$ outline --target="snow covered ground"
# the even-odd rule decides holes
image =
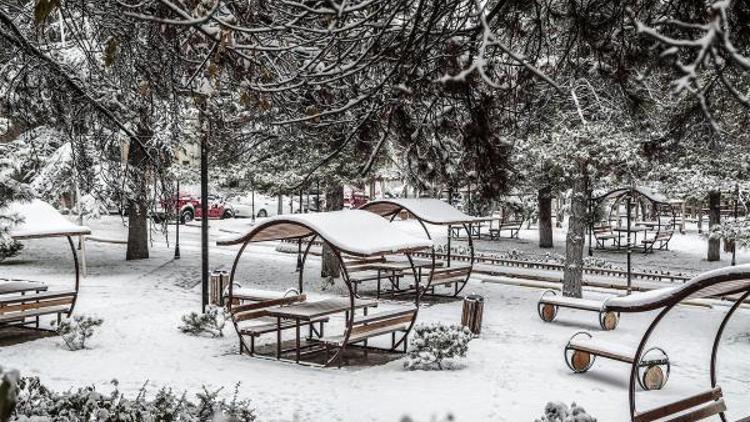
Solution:
[[[181,260],[173,260],[173,244],[166,245],[161,235],[155,234],[151,260],[124,262],[125,245],[88,243],[88,277],[83,280],[76,312],[100,316],[106,321],[91,342],[91,350],[68,352],[55,337],[0,347],[0,365],[19,369],[25,375],[39,375],[48,385],[61,390],[92,383],[105,390],[111,379],[119,379],[121,388],[134,393],[148,380],[152,390],[167,384],[179,390],[197,391],[203,384],[230,392],[239,381],[241,397],[253,399],[261,421],[398,421],[407,414],[422,422],[451,413],[460,421],[534,421],[549,400],[579,403],[602,422],[627,421],[628,365],[600,359],[588,374],[572,374],[563,362],[563,348],[570,336],[581,329],[591,331],[595,337],[634,346],[654,314],[624,315],[617,331],[600,332],[595,314],[562,309],[555,324],[542,323],[534,309],[540,290],[472,281],[465,291],[486,296],[483,336],[470,344],[469,355],[452,371],[405,371],[400,360],[379,366],[336,369],[318,369],[239,356],[236,333],[228,325],[223,338],[188,337],[177,329],[183,314],[200,308],[199,278],[200,256],[198,227],[181,228]],[[713,333],[726,308],[681,307],[674,312],[654,335],[654,344],[664,347],[673,360],[672,376],[664,391],[638,393],[639,402],[647,407],[709,388],[708,361]],[[727,329],[719,359],[719,379],[727,397],[731,420],[750,414],[750,366],[747,358],[750,347],[750,311],[742,309]],[[3,276],[43,280],[54,286],[70,286],[71,278],[69,251],[63,239],[29,241],[21,256],[2,264]],[[239,282],[250,287],[281,289],[296,285],[295,256],[276,252],[274,243],[251,245],[240,268]],[[685,235],[675,235],[671,251],[635,256],[634,268],[674,268],[693,273],[730,263],[728,254],[719,264],[705,262],[705,240],[692,231]],[[419,313],[419,321],[459,322],[461,301],[426,304]],[[529,254],[545,254],[535,246],[535,232],[523,230],[520,241],[479,242],[479,250],[522,250]],[[125,229],[118,218],[110,217],[88,223],[97,237],[125,239]],[[212,247],[211,268],[229,269],[238,247]],[[214,240],[249,223],[245,220],[211,222],[211,235]],[[318,264],[314,259],[307,274],[307,290],[319,294],[321,284],[314,278]],[[555,253],[561,253],[565,235],[558,230]],[[624,255],[606,254],[607,261],[622,262]],[[738,262],[750,262],[750,255],[741,253]],[[407,228],[419,232],[419,226]]]

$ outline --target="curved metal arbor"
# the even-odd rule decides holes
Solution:
[[[16,214],[23,218],[22,222],[10,230],[9,235],[15,240],[24,240],[61,237],[67,238],[73,259],[74,269],[74,297],[66,315],[70,316],[75,308],[80,284],[80,270],[78,254],[72,238],[76,236],[90,235],[92,231],[87,227],[73,224],[49,204],[40,200],[34,200],[28,203],[11,203],[6,210],[11,214]]]
[[[639,361],[643,355],[647,343],[653,332],[665,316],[677,305],[686,300],[692,299],[722,297],[733,295],[734,304],[725,315],[716,331],[713,341],[712,352],[709,367],[711,384],[712,388],[717,386],[716,366],[719,344],[725,328],[732,316],[740,306],[750,295],[750,264],[731,267],[727,267],[703,273],[693,278],[685,284],[678,287],[661,289],[654,291],[609,299],[605,303],[605,309],[617,312],[641,312],[661,309],[642,337],[635,355],[635,362]],[[635,386],[638,376],[638,366],[634,363],[631,368],[631,373],[629,389],[629,397],[631,420],[635,421],[636,415]],[[727,418],[724,412],[719,412],[721,419],[726,422]]]
[[[358,209],[366,210],[390,219],[392,222],[403,210],[414,216],[421,226],[427,238],[433,240],[425,224],[442,225],[450,226],[461,225],[467,233],[470,233],[469,224],[492,220],[487,218],[473,217],[465,214],[442,200],[431,198],[397,198],[393,199],[383,199],[369,202]],[[465,287],[473,271],[475,252],[472,236],[468,236],[469,249],[470,253],[469,271],[465,278],[455,290],[453,296],[457,296]],[[423,288],[420,296],[431,289],[433,281],[433,271],[431,271],[427,283]],[[450,235],[449,233],[448,263],[450,266]],[[435,251],[434,246],[431,251],[433,264],[435,260]]]
[[[613,204],[610,208],[608,215],[608,221],[611,220],[611,215],[624,198],[628,197],[642,204],[643,200],[647,201],[652,204],[653,210],[656,214],[657,230],[661,229],[661,222],[659,216],[663,210],[669,211],[671,218],[671,227],[674,228],[676,223],[676,213],[673,206],[666,197],[642,187],[632,186],[634,187],[619,187],[603,194],[591,198],[592,203],[598,205],[607,200],[614,200]]]
[[[250,243],[274,240],[301,239],[307,238],[308,242],[300,264],[298,281],[299,293],[303,293],[304,266],[312,244],[318,238],[333,250],[341,269],[342,278],[349,294],[349,307],[342,345],[333,356],[329,357],[323,366],[329,366],[335,362],[343,355],[352,332],[356,307],[355,302],[357,296],[354,292],[342,254],[361,257],[376,256],[386,253],[403,253],[409,261],[416,280],[417,272],[412,261],[411,252],[428,249],[431,245],[420,240],[409,244],[395,242],[388,246],[387,240],[380,242],[381,248],[350,248],[330,227],[338,223],[342,213],[360,213],[360,211],[335,211],[326,213],[304,214],[274,217],[254,227],[247,233],[235,239],[217,241],[217,245],[229,245],[242,244],[234,260],[230,274],[228,307],[230,311],[233,303],[233,290],[237,267],[246,248]],[[414,319],[399,340],[395,342],[390,351],[397,350],[406,340],[415,322],[419,307],[419,297],[416,297]],[[380,226],[379,232],[386,240],[388,235],[411,237],[385,224],[385,233]],[[240,332],[238,323],[233,316],[232,321],[242,344],[246,350],[251,350]],[[385,220],[369,213],[361,213],[372,217],[369,222],[374,223]]]

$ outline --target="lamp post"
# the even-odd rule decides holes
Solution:
[[[734,204],[734,208],[733,212],[735,227],[737,224],[738,210],[739,188],[737,183],[735,186]],[[736,247],[737,249],[736,240],[736,234],[733,240],[732,247],[732,256],[731,265],[734,266],[736,265]]]
[[[180,178],[179,174],[176,183],[176,189],[175,206],[176,216],[175,225],[176,233],[175,244],[174,259],[181,259],[179,240],[180,242],[180,225],[181,221],[180,210]]]
[[[631,198],[632,190],[628,195],[626,199],[626,206],[627,210],[626,219],[627,241],[627,295],[631,294],[631,256],[632,252],[631,237]]]

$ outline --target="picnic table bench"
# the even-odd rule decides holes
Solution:
[[[659,243],[657,249],[661,250],[664,249],[668,250],[668,246],[673,234],[673,230],[666,230],[657,232],[653,238],[647,238],[642,240],[641,243],[643,244],[644,252],[645,253],[653,252],[655,244]]]
[[[73,290],[49,291],[45,284],[37,282],[11,281],[0,284],[0,326],[26,326],[33,323],[35,328],[39,328],[39,316],[56,315],[59,323],[63,314],[69,314],[75,301],[77,291]]]
[[[604,224],[600,223],[592,227],[592,232],[596,241],[596,247],[599,249],[607,249],[606,241],[612,241],[611,246],[619,247],[619,235],[614,233],[612,225],[608,223]]]
[[[599,316],[599,323],[602,329],[606,331],[613,330],[617,327],[619,320],[619,314],[614,312],[604,310],[604,300],[597,300],[563,296],[557,295],[556,291],[550,289],[543,292],[537,304],[538,313],[541,319],[546,322],[551,322],[556,318],[559,308],[567,308],[586,311],[597,312]]]
[[[633,365],[635,360],[636,351],[620,344],[595,339],[588,332],[578,332],[572,336],[565,347],[565,361],[569,368],[576,373],[583,373],[588,371],[593,365],[597,357],[599,357]],[[643,390],[657,390],[663,388],[669,377],[671,365],[665,350],[657,347],[653,347],[642,354],[641,358],[638,363],[638,376],[637,381]]]
[[[358,343],[363,343],[365,354],[367,354],[368,346],[367,342],[370,338],[383,335],[391,334],[391,350],[396,349],[396,333],[400,332],[407,333],[412,326],[417,313],[417,306],[403,306],[398,308],[379,312],[375,314],[358,317],[353,319],[350,332],[339,335],[321,338],[321,342],[325,345],[327,359],[329,355],[331,347],[339,348],[348,345],[352,345]],[[402,341],[404,353],[407,351],[407,341]],[[341,364],[341,359],[339,359],[339,367]]]
[[[710,390],[702,392],[680,400],[645,411],[637,413],[633,418],[634,422],[653,422],[657,421],[670,422],[689,422],[707,419],[720,414],[727,410],[726,404],[723,398],[723,393],[721,387],[717,386]],[[750,422],[750,418],[743,418],[737,422]]]
[[[427,284],[421,283],[424,289],[434,294],[434,288],[439,286],[444,287],[449,287],[453,286],[458,290],[459,284],[464,283],[470,275],[472,271],[472,266],[464,265],[455,266],[435,268],[432,271],[426,270],[422,272],[421,277],[428,280]]]
[[[521,230],[524,220],[512,219],[514,220],[508,220],[498,219],[498,227],[496,228],[492,227],[492,221],[490,222],[490,226],[488,230],[489,234],[491,240],[498,240],[501,236],[501,232],[506,231],[510,231],[510,238],[518,238],[520,230]]]

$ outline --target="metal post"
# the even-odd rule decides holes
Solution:
[[[201,238],[202,284],[202,310],[204,314],[208,303],[209,262],[208,243],[208,151],[208,147],[207,143],[208,133],[205,133],[201,140],[200,170],[201,172],[201,210],[202,214],[201,223]]]
[[[181,258],[179,241],[180,237],[180,225],[181,221],[180,210],[180,182],[179,175],[176,184],[176,188],[175,209],[176,213],[175,228],[176,229],[175,246],[174,259],[179,259]]]
[[[631,197],[629,193],[626,202],[627,212],[626,216],[627,244],[627,295],[631,294],[631,256],[632,252],[631,237]]]
[[[300,214],[304,213],[303,212],[303,195],[301,187],[299,193],[300,210]]]
[[[592,194],[590,189],[588,192],[588,218],[589,222],[588,227],[588,255],[593,257],[592,238],[593,226],[594,222],[593,221],[593,213]]]
[[[252,222],[255,223],[256,216],[255,203],[255,194],[254,183],[253,186],[251,193],[251,204],[252,218]]]
[[[735,225],[737,224],[738,210],[739,188],[737,183],[735,186],[734,209],[733,213],[734,215],[734,219]],[[732,246],[732,256],[731,265],[734,266],[736,265],[736,248],[737,250],[736,238],[734,238]]]
[[[451,227],[452,226],[448,225],[448,229],[447,248],[447,266],[450,267],[451,263],[451,253],[452,255],[451,248]]]

